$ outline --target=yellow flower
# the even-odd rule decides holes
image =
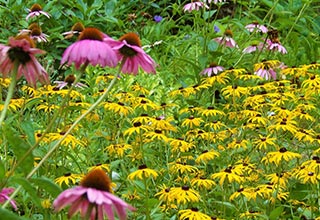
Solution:
[[[199,164],[200,162],[201,164],[201,162],[205,164],[209,162],[209,161],[215,159],[213,158],[217,157],[221,155],[217,152],[213,150],[208,151],[208,150],[201,152],[201,156],[200,154],[195,161],[195,162]]]
[[[131,101],[133,104],[133,108],[136,109],[140,109],[140,108],[146,111],[151,110],[149,111],[160,109],[160,108],[161,107],[154,103],[150,100],[143,96],[138,96],[140,97],[135,97],[131,99]]]
[[[194,88],[190,87],[185,87],[187,88],[181,87],[179,89],[172,91],[169,93],[169,96],[176,97],[174,96],[182,95],[184,97],[189,97],[191,95],[196,93],[196,90]]]
[[[222,73],[216,75],[214,74],[213,73],[211,77],[206,77],[202,82],[202,84],[208,84],[212,86],[216,86],[220,84],[222,85],[226,85],[229,81],[230,80],[226,73],[222,72]]]
[[[155,194],[156,197],[159,196],[159,200],[160,200],[166,203],[171,203],[173,200],[172,196],[170,191],[171,191],[170,187],[165,186],[167,185],[162,185],[160,188],[161,190]]]
[[[89,172],[94,169],[101,169],[108,173],[110,173],[110,165],[108,164],[103,164],[99,163],[101,164],[97,164],[93,166],[88,168],[88,172]]]
[[[69,184],[75,185],[77,181],[81,179],[84,175],[82,174],[75,174],[67,173],[62,176],[55,179],[54,182],[61,186],[64,184],[67,184],[65,185],[69,186]]]
[[[216,109],[212,106],[208,106],[210,107],[207,107],[207,109],[200,109],[200,114],[203,116],[209,117],[212,116],[218,116],[220,117],[225,116],[225,113],[222,111]]]
[[[136,85],[133,85],[130,87],[132,91],[137,91],[145,95],[147,95],[151,92],[150,91],[146,89],[142,86],[138,84],[134,84]]]
[[[122,195],[123,197],[131,201],[136,200],[140,200],[141,198],[139,194],[138,194],[136,190],[135,190],[132,192],[130,191]]]
[[[247,147],[249,143],[247,140],[233,140],[232,142],[228,144],[228,148],[231,149],[247,149]]]
[[[275,173],[267,175],[266,177],[272,184],[276,186],[278,185],[283,188],[285,188],[287,186],[289,177],[290,177],[290,174],[286,172],[281,172],[283,173],[278,174],[280,173]]]
[[[8,88],[11,82],[11,79],[9,78],[0,78],[0,86],[3,87]]]
[[[133,110],[131,107],[127,106],[125,106],[125,104],[121,102],[116,103],[110,102],[108,102],[104,104],[104,108],[107,110],[111,110],[111,111],[119,114],[120,115],[127,116],[134,111]]]
[[[172,149],[172,152],[180,153],[181,152],[188,152],[190,149],[195,148],[195,145],[192,143],[186,141],[182,138],[177,138],[179,139],[170,139],[170,145]]]
[[[252,143],[256,146],[255,147],[261,150],[262,149],[267,150],[269,146],[270,147],[275,147],[277,146],[275,142],[276,140],[276,138],[271,138],[270,135],[266,136],[260,135],[259,133],[259,139],[257,139]]]
[[[229,167],[217,173],[212,174],[211,177],[213,179],[220,179],[219,182],[219,183],[221,186],[226,182],[231,183],[235,182],[240,183],[244,181],[244,178],[242,176],[238,175],[233,172],[232,167]]]
[[[211,217],[198,211],[198,209],[196,208],[190,208],[192,209],[181,210],[178,212],[179,216],[179,220],[211,220]]]
[[[126,136],[127,135],[131,136],[133,134],[138,134],[148,131],[149,128],[147,126],[143,125],[139,122],[135,122],[134,124],[133,122],[133,127],[129,128],[122,133]]]
[[[216,184],[213,180],[207,179],[205,177],[201,177],[199,178],[195,178],[191,179],[191,185],[192,187],[196,187],[200,189],[205,189],[209,190],[213,188],[212,187],[216,185]]]
[[[148,116],[148,114],[141,114],[141,115],[132,119],[132,124],[136,123],[140,123],[144,125],[145,125],[151,122],[152,121],[152,117]]]
[[[156,178],[157,178],[158,174],[155,170],[147,168],[147,166],[145,165],[140,165],[138,168],[138,170],[133,172],[128,175],[128,179],[131,180],[138,179],[142,180],[142,179],[151,177]]]
[[[177,162],[172,162],[170,163],[169,164],[169,169],[171,173],[176,173],[180,174],[187,173],[185,174],[196,173],[198,170],[199,169],[195,167],[190,165],[184,164]]]
[[[77,138],[70,134],[68,134],[65,139],[61,142],[61,145],[67,146],[71,145],[73,149],[74,148],[77,146],[77,145],[83,147],[85,144],[81,141],[77,140]],[[61,139],[65,134],[64,132],[59,132],[61,133],[49,133],[47,136],[50,141],[56,141]]]
[[[223,122],[219,121],[211,121],[213,122],[209,122],[204,125],[204,127],[208,127],[213,129],[214,130],[220,130],[221,128],[225,128],[226,126]]]
[[[190,116],[189,118],[184,119],[181,125],[182,127],[186,126],[190,128],[199,127],[201,122],[202,122],[204,121],[200,118],[195,118],[194,116]]]
[[[41,206],[46,209],[47,209],[51,208],[51,204],[52,206],[50,199],[46,199],[41,201]]]
[[[229,86],[227,86],[220,91],[222,91],[222,95],[226,98],[239,98],[243,95],[247,95],[249,92],[248,88],[247,87],[243,87],[235,85],[231,86],[230,84]]]
[[[280,151],[270,152],[266,155],[266,156],[262,158],[262,162],[269,163],[273,163],[277,165],[278,165],[283,161],[287,161],[287,162],[292,160],[295,158],[301,158],[301,156],[300,154],[288,151],[287,150],[285,147],[283,147],[278,150]]]
[[[132,149],[132,146],[128,144],[113,144],[109,145],[109,146],[105,148],[108,152],[108,154],[112,155],[116,155],[120,157],[121,158],[125,157],[124,156],[124,154],[128,149]]]
[[[166,117],[168,118],[162,117],[155,117],[157,118],[152,118],[151,123],[149,125],[151,128],[156,129],[160,129],[166,131],[177,131],[177,128],[172,125],[171,122],[175,119],[172,117]]]
[[[52,112],[56,109],[59,109],[59,106],[54,104],[44,103],[46,104],[41,104],[36,107],[36,110],[39,111],[43,110],[43,111],[47,113]]]
[[[190,202],[192,203],[201,201],[200,200],[200,195],[196,190],[192,189],[188,186],[185,185],[181,187],[174,187],[170,189],[170,193],[172,197],[173,201],[176,201],[178,205],[183,204],[185,204]]]
[[[271,124],[273,125],[268,126],[268,130],[273,131],[279,131],[279,130],[284,132],[288,131],[294,135],[297,131],[297,126],[296,128],[297,122],[293,120],[291,119],[293,118],[279,118],[276,122],[276,124]]]
[[[229,197],[229,200],[232,201],[241,196],[241,197],[243,196],[248,200],[255,199],[251,196],[254,194],[254,188],[248,187],[250,188],[244,188],[242,187],[240,188]]]
[[[303,81],[301,86],[303,87],[301,88],[310,88],[314,89],[319,88],[320,84],[320,77],[317,75],[313,75],[311,74],[309,78],[310,79],[307,79]]]
[[[158,129],[154,130],[156,131],[150,131],[144,134],[145,137],[149,139],[146,140],[146,142],[150,142],[156,140],[163,140],[164,142],[168,142],[169,139],[168,138],[164,133],[162,130]]]

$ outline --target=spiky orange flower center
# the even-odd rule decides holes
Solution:
[[[110,179],[105,172],[101,169],[94,169],[91,171],[81,180],[80,185],[84,187],[97,189],[98,190],[104,191],[111,192],[111,181]]]
[[[141,47],[141,42],[139,36],[136,34],[131,32],[122,36],[119,40],[121,41],[125,40],[127,43],[127,44],[135,46]],[[133,57],[138,53],[134,49],[125,45],[119,50],[121,54],[127,57]]]
[[[30,10],[31,12],[42,11],[42,7],[38,4],[33,4]]]
[[[28,52],[26,51],[21,47],[15,46],[17,47],[11,47],[8,51],[7,53],[10,60],[13,62],[17,61],[19,63],[24,65],[25,64],[31,60],[31,58]],[[25,40],[29,42],[31,48],[35,46],[34,43],[30,37],[26,35],[18,35],[18,36],[14,38],[17,40]]]
[[[103,35],[101,31],[100,31],[96,28],[88,27],[90,28],[85,28],[80,34],[78,39],[81,40],[92,40],[103,41]]]
[[[71,75],[66,76],[64,80],[64,81],[68,83],[69,86],[73,85],[72,84],[76,79],[76,78],[73,74],[69,74]]]
[[[233,35],[232,31],[230,29],[226,29],[228,30],[225,30],[224,34],[229,37],[232,37]]]
[[[71,29],[73,31],[81,32],[85,29],[84,25],[80,22],[78,22],[74,24]]]
[[[213,62],[211,62],[209,66],[211,68],[218,66],[217,65],[217,63]]]
[[[34,36],[40,36],[42,32],[42,31],[38,24],[37,23],[33,23],[29,25],[28,29],[31,30],[31,35]]]

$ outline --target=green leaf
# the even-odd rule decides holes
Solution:
[[[32,123],[29,121],[25,121],[21,123],[21,127],[27,136],[29,141],[32,145],[35,144],[34,128],[33,127]]]
[[[34,178],[30,180],[30,181],[36,185],[40,188],[45,190],[47,192],[53,197],[55,198],[56,197],[62,192],[62,189],[49,179],[45,177],[40,177],[38,178]]]
[[[6,209],[4,209],[0,207],[0,213],[1,219],[10,220],[26,220],[26,218],[21,217],[13,213]]]
[[[5,136],[9,143],[10,147],[13,151],[18,161],[21,161],[27,151],[29,150],[30,146],[22,139],[19,136],[16,132],[14,132],[12,128],[8,126],[5,126],[4,128],[4,132]],[[31,153],[25,157],[19,166],[25,174],[29,173],[33,167],[33,163],[34,161],[32,153]]]
[[[5,178],[5,167],[3,163],[2,162],[1,160],[0,162],[0,181],[4,176]]]
[[[41,207],[41,202],[38,195],[37,196],[37,191],[35,187],[31,185],[31,183],[27,179],[20,177],[12,177],[12,179],[10,181],[18,184],[22,186],[24,189],[29,195],[32,201],[39,207]]]
[[[284,207],[282,206],[280,206],[276,208],[270,213],[269,218],[270,220],[274,220],[278,219],[278,217],[282,214]]]

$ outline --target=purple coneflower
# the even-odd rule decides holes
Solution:
[[[249,32],[253,32],[255,31],[265,33],[269,32],[268,31],[267,27],[263,26],[265,25],[260,25],[258,22],[254,22],[252,23],[245,26],[245,27]]]
[[[261,51],[263,48],[263,43],[258,43],[260,44],[253,44],[245,48],[242,52],[245,53],[251,53],[258,50],[259,51]]]
[[[225,32],[223,37],[218,37],[213,39],[220,44],[225,46],[227,47],[234,48],[234,47],[238,48],[238,46],[234,39],[232,37],[233,35],[231,30],[227,29]]]
[[[280,42],[271,42],[273,41],[269,39],[268,38],[266,42],[267,44],[267,49],[270,50],[277,51],[283,54],[286,54],[287,52],[287,51],[284,46],[281,45]]]
[[[187,12],[192,12],[193,10],[197,10],[197,12],[200,8],[204,7],[208,9],[210,8],[204,3],[199,1],[195,1],[197,2],[193,2],[186,4],[183,8],[184,12],[189,11]]]
[[[78,70],[82,64],[86,65],[90,64],[94,66],[98,65],[98,64],[102,67],[108,66],[111,67],[115,67],[118,62],[117,57],[114,51],[109,44],[104,41],[105,38],[112,40],[112,39],[102,32],[95,28],[85,28],[80,34],[77,41],[69,46],[64,52],[62,58],[61,62],[62,64],[66,63],[70,66],[73,62]]]
[[[54,81],[55,84],[56,82],[56,88],[61,89],[62,89],[67,86],[72,86],[74,83],[76,79],[74,75],[73,74],[69,74],[71,75],[66,76],[64,80],[65,81]],[[82,83],[79,82],[75,84],[74,87],[79,88],[83,88],[88,86]]]
[[[214,63],[211,63],[209,67],[203,70],[200,74],[205,75],[210,77],[211,76],[214,74],[216,75],[220,72],[224,70],[225,69],[221,66],[218,66],[217,64],[213,62]]]
[[[46,53],[39,49],[35,48],[35,45],[33,41],[29,36],[25,35],[19,35],[16,37],[10,37],[8,46],[0,44],[0,73],[5,77],[11,74],[13,70],[15,65],[18,65],[17,72],[17,79],[24,75],[27,81],[31,86],[36,87],[36,81],[39,80],[43,84],[49,84],[49,78],[47,73],[45,70],[36,59],[34,54],[41,54]]]
[[[261,68],[259,69],[255,72],[254,73],[254,74],[263,78],[267,80],[269,80],[271,78],[275,80],[276,78],[276,74],[277,74],[272,68],[266,69]]]
[[[26,34],[27,34],[31,37],[30,38],[39,43],[42,42],[48,42],[48,38],[47,40],[48,35],[44,34],[41,29],[38,25],[37,23],[31,23],[33,24],[29,25],[28,29],[22,29],[19,34],[21,35]]]
[[[26,18],[27,21],[28,19],[33,17],[40,16],[42,14],[46,16],[48,18],[50,18],[50,14],[46,12],[42,11],[42,7],[38,4],[33,4],[35,5],[32,5],[31,9],[27,9],[29,13],[28,14]]]
[[[109,43],[116,52],[118,60],[122,62],[121,72],[124,73],[132,74],[136,75],[138,72],[140,66],[145,72],[150,73],[156,73],[155,66],[156,68],[156,64],[152,58],[147,54],[145,52],[141,47],[141,42],[137,34],[133,33],[127,33],[120,38],[118,42],[110,38],[104,38],[105,42]]]
[[[15,189],[13,188],[3,188],[0,192],[0,203],[2,204],[9,199],[9,193],[10,195],[13,191],[14,192]],[[10,203],[15,210],[17,209],[17,206],[14,200],[10,200]]]
[[[80,22],[77,22],[72,26],[71,31],[65,32],[61,34],[65,36],[65,39],[68,39],[74,36],[79,36],[81,32],[85,29],[84,25]]]
[[[70,204],[72,206],[69,208],[68,217],[70,218],[74,216],[78,211],[83,219],[98,220],[104,220],[106,215],[108,219],[115,219],[115,210],[120,220],[125,220],[127,217],[127,210],[133,211],[136,209],[124,201],[111,193],[111,182],[109,178],[106,174],[102,169],[93,169],[81,181],[79,186],[64,191],[54,200],[53,205],[55,211],[59,211]]]

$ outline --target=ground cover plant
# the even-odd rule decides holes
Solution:
[[[5,19],[0,20],[0,85],[1,89],[0,118],[0,190],[0,219],[168,219],[195,220],[218,219],[320,219],[320,130],[319,123],[320,55],[320,6],[317,0],[261,1],[154,1],[88,0],[23,2],[2,0],[0,4],[0,13]]]

